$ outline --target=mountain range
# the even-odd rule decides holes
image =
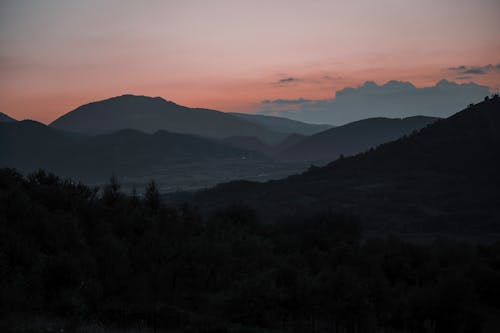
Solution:
[[[286,160],[327,161],[331,161],[336,159],[341,155],[347,156],[355,154],[376,146],[383,143],[391,141],[420,129],[436,121],[439,118],[431,117],[418,116],[401,119],[379,118],[369,118],[326,130],[304,138],[294,144],[283,151],[279,152],[279,157]]]
[[[15,119],[1,112],[0,113],[0,122],[12,122],[16,121]]]
[[[312,125],[277,117],[254,116],[236,115],[208,109],[185,107],[159,97],[153,97],[130,95],[123,95],[83,105],[53,121],[50,126],[56,129],[93,135],[110,133],[123,129],[134,129],[149,133],[153,133],[160,130],[176,133],[191,134],[205,137],[222,139],[233,136],[244,136],[255,137],[267,143],[277,143],[290,133],[301,132],[313,133],[321,131],[329,126]]]
[[[160,98],[129,95],[124,95],[84,105],[59,118],[48,126],[31,120],[19,121],[2,114],[5,121],[0,123],[0,166],[14,167],[23,172],[29,172],[39,168],[45,168],[60,175],[90,182],[101,183],[111,175],[145,180],[156,178],[182,188],[198,188],[235,179],[268,179],[290,175],[302,171],[311,163],[328,163],[341,155],[347,156],[356,154],[411,133],[435,122],[438,118],[426,117],[413,117],[401,119],[372,118],[337,127],[325,125],[312,125],[282,118],[257,115],[229,114],[212,110],[187,108]],[[307,136],[300,133],[314,133]]]
[[[371,118],[358,121],[337,127],[333,127],[312,135],[290,134],[278,144],[270,145],[254,137],[242,136],[224,138],[223,143],[234,147],[260,152],[276,160],[290,162],[315,163],[323,163],[333,161],[341,155],[348,156],[356,154],[377,146],[377,145],[394,140],[420,129],[440,119],[435,117],[416,116],[401,119],[397,118]]]
[[[39,168],[43,168],[61,175],[80,179],[96,181],[104,181],[114,174],[118,176],[129,176],[150,175],[154,177],[155,169],[177,165],[193,161],[202,165],[209,159],[252,160],[268,160],[265,156],[256,152],[243,150],[225,145],[215,140],[186,134],[170,133],[162,130],[150,134],[131,129],[120,130],[113,133],[93,136],[80,135],[55,129],[31,120],[24,121],[0,123],[0,145],[2,152],[0,156],[0,166],[15,167],[24,172],[30,172]]]
[[[243,181],[230,182],[196,194],[193,198],[202,209],[212,209],[233,204],[246,205],[256,210],[270,220],[307,211],[327,209],[347,213],[354,212],[362,217],[365,224],[372,227],[419,231],[444,229],[453,230],[465,229],[470,231],[479,229],[500,230],[500,197],[497,192],[500,185],[500,133],[498,129],[500,122],[500,97],[495,97],[474,105],[446,119],[439,120],[413,134],[352,157],[341,158],[323,167],[312,167],[304,173],[279,180],[262,183]]]
[[[282,117],[273,116],[269,115],[251,114],[241,113],[229,113],[235,116],[246,121],[263,126],[273,131],[281,133],[293,133],[303,135],[312,135],[326,130],[335,126],[324,124],[311,124],[298,121]]]

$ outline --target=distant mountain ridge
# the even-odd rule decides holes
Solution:
[[[446,119],[437,121],[414,134],[380,146],[374,150],[351,157],[338,159],[324,167],[311,167],[307,172],[279,180],[262,183],[243,181],[230,182],[196,194],[195,199],[202,209],[212,209],[233,204],[245,205],[255,209],[271,220],[287,214],[296,214],[302,210],[307,211],[325,209],[360,215],[366,225],[375,228],[421,231],[430,230],[479,230],[500,231],[500,197],[497,192],[500,185],[500,114],[500,97],[495,97],[467,108]]]
[[[0,112],[0,122],[13,122],[17,121],[17,120],[11,117],[4,113]]]
[[[242,136],[232,136],[222,140],[221,142],[229,146],[239,148],[263,153],[270,157],[274,155],[274,150],[273,146],[269,145],[254,137]]]
[[[251,159],[266,160],[265,156],[258,153],[228,146],[214,140],[191,135],[158,131],[153,134],[149,134],[131,129],[120,130],[114,133],[92,136],[79,136],[51,128],[38,122],[26,120],[17,122],[0,123],[0,166],[5,167],[14,167],[24,172],[31,172],[40,168],[78,179],[106,180],[112,174],[124,176],[149,174],[155,168],[164,165],[171,166],[188,161],[194,161],[202,163],[203,159]]]
[[[56,129],[93,135],[110,133],[127,128],[139,130],[148,133],[153,133],[160,130],[176,133],[190,134],[212,138],[225,138],[231,136],[254,136],[266,142],[277,142],[286,136],[272,131],[267,128],[226,113],[207,109],[185,107],[159,97],[154,97],[127,95],[123,95],[83,105],[53,121],[50,126]]]
[[[242,119],[265,127],[275,132],[292,134],[293,133],[303,135],[312,135],[328,129],[334,127],[331,125],[323,124],[311,124],[294,120],[287,118],[268,115],[255,114],[237,113],[229,113]]]
[[[416,116],[401,119],[397,118],[371,118],[358,121],[324,131],[302,139],[279,154],[280,158],[288,160],[329,161],[337,159],[340,155],[347,156],[359,153],[370,148],[375,147],[380,144],[394,140],[420,129],[440,119],[433,117]]]
[[[224,143],[234,147],[261,152],[279,161],[290,162],[325,163],[337,159],[340,155],[347,156],[353,155],[409,134],[426,126],[438,120],[440,118],[420,116],[401,118],[371,118],[328,129],[309,136],[293,133],[278,144],[274,145],[267,144],[254,137],[239,136],[229,137],[223,140]]]

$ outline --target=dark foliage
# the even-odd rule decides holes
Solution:
[[[327,211],[309,215],[291,215],[275,225],[261,224],[252,209],[237,205],[215,212],[204,220],[188,205],[175,210],[166,207],[159,201],[156,185],[150,182],[144,197],[124,195],[114,179],[101,191],[68,181],[42,171],[25,178],[13,170],[0,169],[0,313],[4,332],[9,329],[9,319],[21,315],[28,317],[33,314],[130,325],[140,322],[155,328],[184,330],[188,332],[243,332],[268,331],[319,332],[374,332],[383,328],[385,332],[480,332],[483,320],[483,308],[500,310],[500,245],[474,247],[443,242],[432,246],[413,245],[395,239],[360,241],[360,223],[356,217]]]
[[[306,172],[283,179],[263,183],[244,181],[236,181],[220,185],[205,191],[201,191],[192,197],[202,209],[222,206],[232,202],[242,203],[257,210],[269,220],[279,218],[283,212],[319,210],[327,209],[353,211],[360,215],[366,227],[387,231],[392,230],[424,232],[441,232],[500,231],[500,196],[498,192],[500,179],[500,98],[493,96],[450,117],[433,123],[417,132],[351,157],[342,157],[323,167],[312,167]]]

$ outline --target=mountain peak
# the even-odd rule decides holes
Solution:
[[[128,94],[124,94],[117,96],[112,97],[94,102],[92,103],[107,102],[129,102],[133,101],[150,102],[158,102],[176,104],[176,103],[158,96],[152,97],[153,96],[139,95],[134,94],[126,93]]]
[[[0,112],[0,122],[13,122],[17,121],[17,120],[11,117],[4,113]]]
[[[159,130],[164,130],[171,132],[197,135],[214,138],[220,138],[237,135],[255,136],[265,140],[274,140],[277,134],[266,128],[243,120],[226,113],[207,109],[186,107],[164,99],[160,97],[152,97],[141,95],[125,94],[83,105],[60,117],[50,124],[51,127],[67,131],[93,135],[109,133],[122,129],[129,128],[152,134]]]

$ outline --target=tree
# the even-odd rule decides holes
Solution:
[[[160,196],[158,188],[154,180],[152,180],[146,185],[146,189],[144,197],[146,205],[153,211],[157,211],[159,209],[160,205]]]
[[[102,199],[105,204],[112,207],[121,196],[122,195],[120,191],[121,186],[118,182],[117,178],[113,175],[112,175],[108,184],[103,188]]]

